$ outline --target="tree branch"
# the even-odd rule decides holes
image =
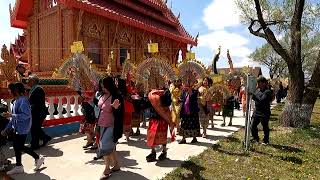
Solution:
[[[270,44],[273,48],[286,62],[291,60],[291,57],[286,49],[283,48],[283,47],[276,38],[273,32],[269,29],[268,25],[264,20],[261,8],[260,1],[258,0],[254,0],[255,4],[255,8],[257,12],[258,20],[261,26],[264,31],[264,37]],[[252,25],[252,22],[251,23]]]
[[[266,39],[266,35],[265,34],[260,32],[261,28],[259,28],[259,29],[255,31],[254,29],[253,31],[253,27],[256,22],[258,22],[258,20],[255,20],[251,19],[251,22],[248,28],[251,34],[255,35],[256,36],[261,37],[265,39]]]
[[[293,59],[295,59],[301,63],[301,24],[304,7],[305,4],[305,0],[296,0],[295,9],[293,17],[291,23],[291,55],[296,58]]]
[[[303,101],[304,104],[314,104],[317,98],[315,97],[319,95],[320,81],[320,49],[319,52],[317,59],[317,62],[314,69],[309,82],[305,90],[305,95]]]

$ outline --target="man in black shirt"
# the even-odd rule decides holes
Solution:
[[[42,125],[47,115],[47,109],[45,103],[45,93],[41,86],[37,85],[39,84],[39,79],[36,75],[32,74],[29,77],[28,82],[28,86],[31,88],[29,92],[29,100],[31,108],[32,119],[31,134],[32,139],[31,142],[31,148],[35,150],[40,148],[39,147],[39,140],[42,140],[43,142],[42,146],[46,146],[46,145],[51,139],[51,137],[46,134],[42,129]]]
[[[254,141],[259,142],[258,130],[257,126],[258,126],[261,121],[261,123],[263,127],[264,135],[263,144],[268,144],[269,142],[269,121],[271,113],[270,106],[270,104],[272,100],[272,93],[268,87],[268,83],[267,79],[263,77],[259,77],[257,81],[258,85],[258,88],[255,93],[252,94],[252,98],[255,102],[255,108],[253,114],[253,120],[251,130],[253,138]]]

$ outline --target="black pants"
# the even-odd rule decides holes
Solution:
[[[17,166],[21,166],[22,164],[21,162],[22,152],[24,152],[31,156],[36,160],[39,159],[39,155],[34,152],[31,148],[25,146],[25,143],[27,135],[21,135],[15,134],[14,137],[13,142],[13,146],[15,154],[16,160],[16,164]]]
[[[42,126],[43,120],[35,119],[33,119],[31,130],[31,136],[32,138],[31,143],[31,147],[34,149],[38,149],[39,147],[39,140],[47,141],[51,139],[51,137],[46,134],[45,133],[42,128]]]
[[[270,116],[263,117],[259,117],[255,116],[253,118],[252,127],[251,125],[251,130],[253,138],[257,141],[259,141],[258,129],[257,125],[258,126],[261,121],[262,127],[263,125],[264,137],[263,142],[265,143],[269,143],[269,133],[270,131],[269,126],[269,122]]]

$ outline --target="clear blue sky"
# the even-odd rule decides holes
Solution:
[[[196,54],[197,58],[201,60],[205,64],[210,64],[215,52],[220,44],[222,47],[222,54],[217,67],[228,67],[226,55],[226,50],[230,48],[230,53],[234,63],[235,67],[241,67],[245,65],[258,66],[261,65],[251,62],[248,56],[257,47],[262,45],[265,41],[254,36],[249,33],[247,27],[243,25],[241,25],[236,7],[233,0],[168,0],[168,6],[172,8],[173,11],[177,16],[180,12],[180,20],[186,29],[193,37],[199,32],[200,34],[198,47],[194,47],[193,50]],[[17,37],[18,33],[22,34],[21,30],[10,27],[9,18],[9,3],[15,4],[15,0],[0,0],[0,15],[1,19],[0,24],[0,44],[9,44],[14,41],[15,37]],[[263,67],[263,75],[268,76],[267,70]]]

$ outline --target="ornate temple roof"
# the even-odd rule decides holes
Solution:
[[[88,0],[55,0],[59,3],[61,3],[68,7],[79,9],[116,21],[141,29],[182,42],[188,44],[197,45],[197,42],[191,37],[180,23],[178,19],[162,0]],[[13,10],[10,6],[11,22],[11,26],[24,29],[27,27],[28,21],[28,17],[32,15],[33,0],[16,0],[16,4]]]

